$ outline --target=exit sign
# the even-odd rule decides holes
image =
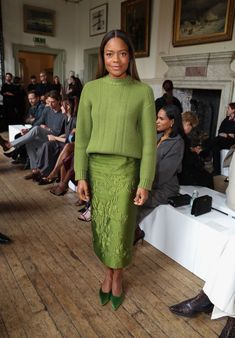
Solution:
[[[46,39],[45,38],[37,37],[33,37],[34,44],[43,45],[47,44],[46,43]]]

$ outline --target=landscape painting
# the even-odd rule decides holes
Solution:
[[[24,5],[24,32],[28,33],[53,36],[55,35],[55,11],[48,9],[37,7],[32,6]]]
[[[233,26],[234,22],[235,0],[175,0],[175,2],[173,36],[173,45],[178,46],[200,44],[205,43],[223,41],[232,39]]]

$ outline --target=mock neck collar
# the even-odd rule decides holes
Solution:
[[[103,76],[104,81],[111,84],[116,85],[123,85],[128,84],[132,81],[132,77],[129,75],[128,75],[124,78],[113,78],[108,75],[107,74],[104,78]]]

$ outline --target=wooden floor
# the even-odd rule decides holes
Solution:
[[[69,192],[61,198],[50,194],[48,186],[39,186],[35,183],[22,179],[26,172],[21,169],[20,165],[12,165],[10,160],[0,153],[0,232],[7,234],[14,240],[13,244],[6,246],[0,245],[0,337],[20,338],[25,337],[33,338],[40,337],[47,338],[62,337],[71,338],[83,337],[87,338],[104,337],[110,338],[115,337],[171,337],[204,337],[208,338],[217,337],[225,323],[225,319],[213,321],[205,314],[193,319],[187,319],[175,316],[168,310],[168,306],[196,294],[203,285],[202,281],[147,243],[136,245],[133,263],[125,272],[124,286],[126,291],[126,298],[121,308],[114,313],[109,303],[103,307],[99,306],[98,293],[104,269],[94,254],[92,249],[90,224],[78,221],[75,193]]]

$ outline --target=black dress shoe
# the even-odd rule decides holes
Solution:
[[[135,230],[135,235],[133,245],[136,245],[138,242],[139,241],[141,240],[143,245],[143,240],[145,236],[145,232],[138,226],[137,227]]]
[[[12,148],[11,146],[8,150],[4,151],[4,155],[10,158],[11,157],[13,157],[16,151],[16,148],[12,146]]]
[[[169,307],[170,311],[174,313],[175,314],[187,317],[192,317],[202,312],[208,313],[212,312],[214,306],[206,295],[202,290],[196,297],[186,300],[178,304]]]
[[[12,241],[10,238],[5,235],[1,233],[0,234],[0,244],[10,244]]]
[[[228,318],[227,322],[222,331],[219,337],[220,338],[235,338],[235,318],[229,317]]]

